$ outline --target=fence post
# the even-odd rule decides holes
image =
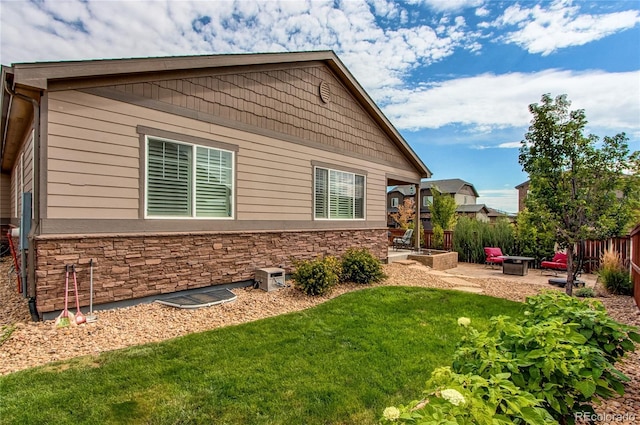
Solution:
[[[640,308],[640,223],[630,232],[630,249],[629,254],[632,280],[633,284],[633,290],[635,302],[637,307]]]

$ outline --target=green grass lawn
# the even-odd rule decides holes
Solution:
[[[474,327],[485,329],[489,317],[499,314],[520,316],[523,305],[505,300],[459,292],[403,287],[379,287],[346,294],[309,310],[187,336],[160,343],[144,345],[19,372],[0,378],[0,423],[39,424],[375,424],[385,407],[418,398],[425,382],[435,367],[451,364],[451,356],[462,334],[456,319],[461,316],[471,317]]]

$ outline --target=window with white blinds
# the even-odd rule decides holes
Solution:
[[[148,217],[229,218],[233,216],[233,152],[194,145],[174,142],[161,139],[147,138],[147,168],[146,213]]]
[[[364,219],[365,185],[365,176],[348,172],[316,167],[315,169],[314,198],[315,202],[314,209],[315,219]]]

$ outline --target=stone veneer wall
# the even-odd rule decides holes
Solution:
[[[76,264],[81,306],[89,305],[90,259],[93,259],[94,305],[214,285],[252,280],[256,269],[266,267],[282,267],[291,272],[293,259],[311,259],[321,255],[340,255],[350,247],[366,247],[380,260],[385,261],[387,257],[387,229],[382,229],[354,230],[211,233],[165,234],[40,236],[36,242],[36,305],[40,313],[64,309],[65,264]],[[70,275],[70,287],[73,288],[73,277]]]

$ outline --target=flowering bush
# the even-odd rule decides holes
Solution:
[[[604,306],[599,300],[591,299],[580,300],[566,295],[557,291],[546,291],[539,295],[527,298],[526,302],[527,308],[527,317],[523,326],[529,326],[552,318],[560,320],[566,324],[572,323],[577,326],[576,331],[586,338],[586,344],[600,349],[609,362],[614,363],[622,357],[626,352],[635,350],[634,342],[640,343],[640,335],[634,327],[622,324],[614,320],[608,315]]]
[[[423,399],[398,407],[400,413],[397,419],[382,416],[382,423],[396,422],[421,425],[442,424],[523,424],[572,423],[574,412],[593,412],[591,404],[595,398],[611,398],[615,393],[624,394],[623,382],[629,379],[614,367],[614,363],[635,347],[633,341],[640,342],[640,335],[635,328],[618,323],[609,317],[601,303],[595,300],[579,300],[556,291],[550,291],[526,300],[525,320],[515,321],[505,316],[492,317],[489,331],[480,332],[469,326],[471,319],[464,317],[458,318],[458,324],[466,328],[466,334],[455,352],[452,367],[435,370],[427,384]]]
[[[455,373],[449,367],[435,369],[426,385],[423,399],[413,401],[405,406],[386,408],[381,419],[382,424],[399,423],[422,425],[451,424],[466,424],[491,425],[499,423],[504,424],[549,424],[556,423],[545,410],[539,407],[541,401],[526,391],[519,389],[508,379],[510,374],[503,374],[486,379],[476,375]]]
[[[391,406],[392,407],[387,407],[383,412],[383,418],[389,422],[393,422],[399,419],[401,413],[399,409],[395,407]]]

